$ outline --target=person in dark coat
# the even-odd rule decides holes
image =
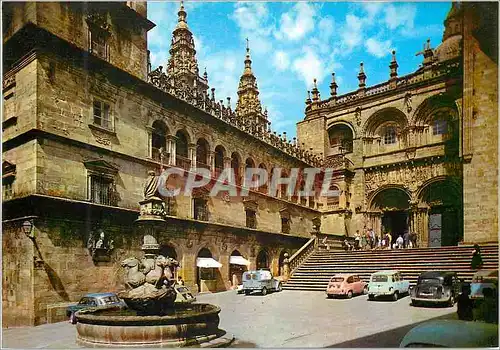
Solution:
[[[467,285],[462,285],[462,292],[459,296],[457,302],[457,312],[459,320],[472,321],[473,319],[473,300],[469,298],[470,291],[470,287]]]
[[[483,261],[479,245],[477,244],[474,245],[474,249],[472,252],[471,268],[475,270],[481,268],[483,264]]]

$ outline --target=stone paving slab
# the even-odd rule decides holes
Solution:
[[[397,347],[400,341],[407,331],[420,322],[438,317],[456,318],[456,307],[436,307],[418,308],[410,306],[410,300],[407,296],[395,302],[389,301],[368,301],[366,296],[359,296],[352,299],[326,299],[324,292],[285,291],[264,296],[256,295],[245,296],[234,291],[220,293],[197,295],[198,301],[211,303],[221,307],[220,328],[235,337],[232,347],[247,348],[251,347],[278,348],[331,347]],[[3,329],[2,348],[37,348],[60,349],[83,348],[76,343],[76,327],[68,322],[62,322],[34,327],[13,328]]]

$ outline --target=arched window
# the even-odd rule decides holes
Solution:
[[[188,140],[184,132],[180,131],[179,130],[176,134],[176,162],[177,166],[178,166],[185,169],[189,169],[190,165],[190,161],[188,157]]]
[[[153,130],[152,131],[152,137],[151,141],[152,151],[152,158],[156,160],[160,160],[160,155],[161,151],[166,152],[166,142],[167,128],[165,124],[161,121],[157,120],[152,125]]]
[[[210,169],[209,160],[209,147],[208,143],[205,139],[201,138],[197,141],[196,153],[196,157],[197,167],[202,168]]]
[[[215,176],[217,176],[221,173],[224,168],[224,164],[225,150],[223,146],[219,145],[215,148]]]
[[[397,136],[396,127],[392,125],[388,125],[390,126],[386,126],[383,130],[383,138],[384,144],[388,145],[391,144],[395,144],[397,141]]]
[[[342,124],[338,124],[331,127],[328,131],[330,144],[331,154],[348,153],[352,152],[353,146],[353,135],[351,129],[347,126]]]
[[[432,131],[433,135],[444,135],[448,133],[448,126],[447,119],[440,117],[432,120]]]
[[[340,203],[340,190],[338,186],[334,184],[331,184],[329,188],[330,191],[334,191],[335,193],[334,195],[327,197],[327,206],[330,208],[338,208]]]

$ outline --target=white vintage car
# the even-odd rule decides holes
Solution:
[[[386,270],[384,271],[379,271],[372,274],[369,282],[367,291],[369,300],[372,300],[380,296],[390,296],[394,300],[398,300],[399,296],[406,295],[409,293],[409,281],[403,279],[399,271],[393,270]]]
[[[259,291],[262,295],[266,295],[269,292],[278,291],[282,291],[282,285],[280,281],[274,278],[269,270],[262,269],[260,270],[248,271],[244,272],[242,277],[243,281],[243,292],[248,295],[255,291]]]

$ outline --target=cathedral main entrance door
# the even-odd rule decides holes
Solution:
[[[383,231],[384,232],[390,231],[393,238],[393,243],[399,235],[403,236],[405,232],[409,230],[408,223],[408,211],[385,211],[382,217],[382,221]]]

